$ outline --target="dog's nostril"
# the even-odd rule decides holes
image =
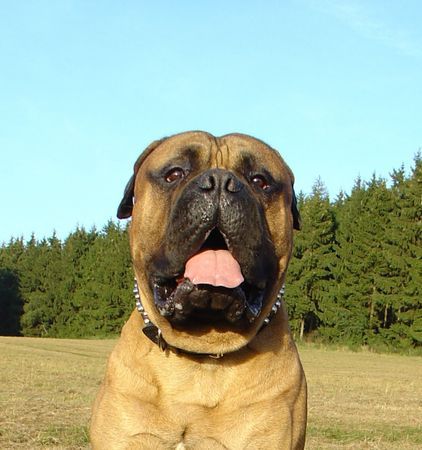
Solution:
[[[226,179],[225,185],[225,189],[229,192],[231,193],[235,193],[239,192],[242,188],[242,185],[240,181],[237,178],[230,176]]]
[[[198,183],[199,187],[203,190],[212,190],[216,187],[216,182],[213,174],[204,174],[198,181]]]

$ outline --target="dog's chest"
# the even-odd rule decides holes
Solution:
[[[165,375],[166,383],[162,386],[161,393],[164,400],[168,399],[173,403],[185,404],[187,406],[210,409],[215,408],[220,404],[224,402],[233,383],[232,375],[231,371],[224,367],[213,362],[202,362],[190,365],[180,370],[174,370]]]

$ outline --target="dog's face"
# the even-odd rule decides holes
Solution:
[[[152,321],[162,330],[164,337],[171,345],[191,351],[215,353],[233,351],[249,342],[260,328],[271,308],[278,290],[283,282],[290,255],[293,228],[299,228],[299,219],[294,198],[292,173],[278,154],[264,143],[249,136],[236,134],[216,138],[204,132],[188,132],[152,143],[140,157],[135,165],[135,175],[128,185],[118,213],[121,218],[132,216],[130,234],[132,258],[144,305]]]

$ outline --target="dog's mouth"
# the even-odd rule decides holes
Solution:
[[[232,325],[242,325],[254,322],[261,312],[263,306],[264,290],[257,287],[245,280],[243,276],[241,266],[230,251],[228,241],[218,228],[213,228],[207,235],[199,250],[186,261],[184,269],[178,276],[172,278],[154,277],[152,283],[155,304],[159,313],[175,325],[227,322]]]

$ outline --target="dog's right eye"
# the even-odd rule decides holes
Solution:
[[[185,173],[183,169],[179,167],[176,167],[171,169],[166,173],[164,178],[167,183],[172,183],[181,179],[185,178]]]

